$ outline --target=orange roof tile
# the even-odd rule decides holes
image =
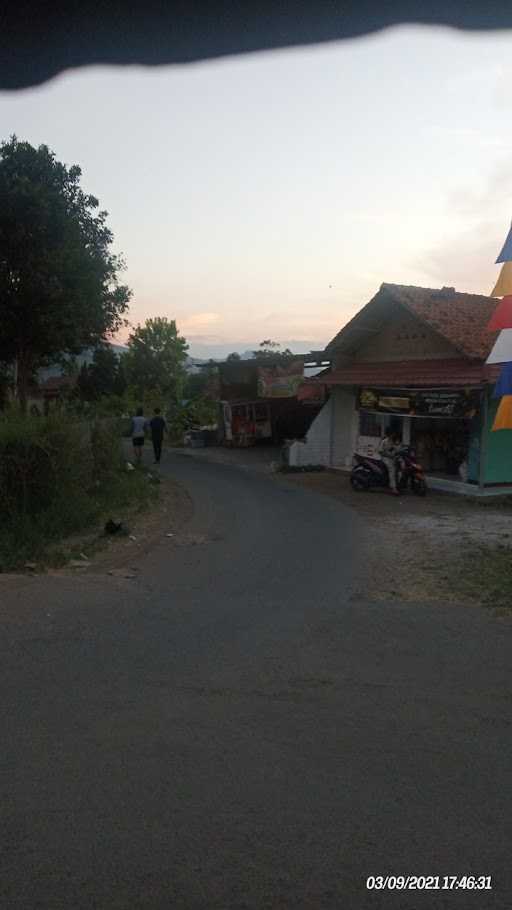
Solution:
[[[361,340],[361,335],[357,335],[360,326],[368,319],[375,325],[375,317],[382,325],[386,321],[390,306],[397,304],[401,305],[436,332],[447,340],[465,357],[485,360],[490,352],[497,337],[497,333],[487,332],[487,326],[498,303],[496,298],[466,293],[458,292],[453,288],[434,289],[383,283],[375,296],[335,337],[326,348],[328,350],[347,342],[353,347]]]

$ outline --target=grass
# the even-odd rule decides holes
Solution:
[[[142,467],[128,472],[122,453],[118,426],[110,421],[96,422],[92,424],[72,422],[69,415],[56,414],[36,419],[15,414],[1,417],[0,426],[0,572],[24,568],[26,562],[61,564],[74,555],[68,544],[60,545],[72,536],[101,525],[109,518],[125,517],[149,506],[157,496],[158,487],[150,482],[147,472]]]
[[[48,512],[34,518],[19,519],[0,529],[0,566],[2,571],[10,571],[24,568],[27,562],[35,563],[37,567],[50,566],[58,568],[72,559],[79,559],[82,553],[89,557],[102,548],[102,541],[97,532],[88,540],[74,541],[76,535],[89,531],[102,531],[105,522],[110,518],[127,520],[150,507],[158,498],[158,486],[149,482],[148,473],[143,468],[130,472],[120,471],[105,478],[84,494],[81,510],[76,511],[79,504],[75,497],[68,510],[66,501],[57,502]]]
[[[450,577],[450,585],[454,592],[473,601],[479,601],[484,607],[493,608],[503,615],[512,613],[512,549],[509,545],[504,544],[496,546],[478,546],[453,568]]]

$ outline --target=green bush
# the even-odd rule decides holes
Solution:
[[[117,473],[121,470],[123,462],[120,439],[123,423],[121,419],[112,420],[95,421],[91,429],[91,440],[94,480],[100,480]]]
[[[4,522],[23,516],[35,517],[49,508],[53,503],[72,491],[89,487],[91,481],[93,464],[90,444],[82,426],[74,424],[57,414],[53,414],[45,418],[28,417],[12,414],[0,421],[0,516]]]
[[[148,498],[146,475],[133,477],[125,472],[120,443],[119,421],[115,420],[96,421],[92,423],[78,422],[62,412],[54,413],[45,418],[24,417],[12,412],[0,418],[0,569],[15,567],[44,553],[49,543],[85,528],[100,517],[106,509],[138,502]]]

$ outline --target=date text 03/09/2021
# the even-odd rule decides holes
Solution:
[[[371,890],[492,890],[492,876],[456,875],[434,876],[416,875],[377,875],[366,878],[366,889]]]

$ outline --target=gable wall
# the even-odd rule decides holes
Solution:
[[[377,334],[371,335],[356,352],[351,359],[356,362],[386,362],[406,360],[415,360],[457,358],[462,356],[456,348],[407,311],[400,309],[385,325]]]

